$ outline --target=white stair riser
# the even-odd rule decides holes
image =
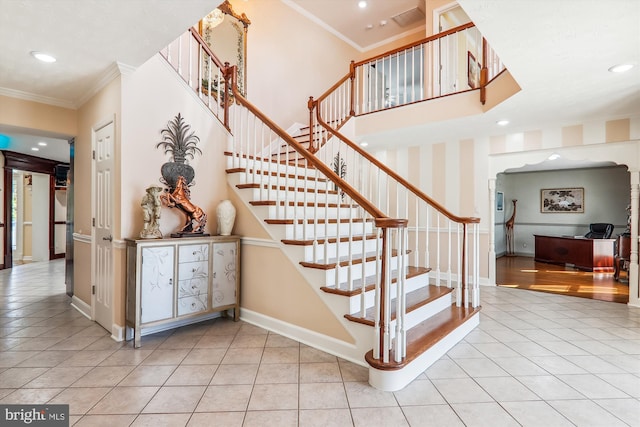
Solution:
[[[261,218],[268,219],[299,219],[322,218],[335,219],[339,218],[343,219],[349,217],[351,209],[351,218],[357,218],[357,208],[340,208],[340,212],[338,212],[338,208],[311,207],[289,206],[257,206],[255,207]]]
[[[282,226],[282,239],[299,240],[313,240],[314,238],[323,239],[326,237],[336,237],[337,233],[342,237],[348,237],[350,229],[353,236],[361,236],[363,233],[368,234],[373,234],[373,224],[370,222],[355,222],[351,224],[347,223],[334,223],[300,224],[296,225],[292,224]]]
[[[323,203],[327,202],[331,204],[335,204],[339,202],[339,197],[337,194],[315,193],[311,192],[291,191],[277,190],[273,188],[269,189],[265,188],[254,188],[252,189],[243,189],[243,191],[251,191],[251,200],[258,201],[264,201],[271,200],[280,201],[285,200],[310,203]]]
[[[348,281],[350,272],[352,280],[360,279],[363,275],[363,268],[362,263],[359,263],[348,266],[343,266],[339,267],[338,278],[338,283],[343,283]],[[325,286],[336,286],[336,268],[327,270],[320,270],[325,272]],[[378,267],[377,266],[378,262],[374,260],[365,263],[364,273],[364,277],[375,275]],[[397,265],[397,258],[394,257],[391,261],[391,270],[395,269]]]
[[[254,184],[291,187],[298,188],[306,188],[308,189],[333,190],[333,186],[326,181],[322,181],[309,179],[289,177],[266,175],[259,174],[253,175],[250,171],[249,175],[243,172],[239,172],[231,175],[236,175],[235,184]]]
[[[450,308],[452,304],[452,299],[451,294],[446,294],[427,304],[419,308],[408,313],[405,318],[405,331],[413,327],[427,319],[437,314],[441,311]],[[395,338],[396,330],[396,320],[392,320],[390,329],[392,330],[391,339]]]
[[[349,242],[318,244],[315,250],[313,245],[307,246],[304,247],[304,261],[311,262],[316,262],[321,259],[330,258],[335,258],[338,252],[340,256],[344,256],[350,252],[353,254],[354,258],[358,258],[363,253],[370,253],[377,250],[376,239],[369,239],[365,241],[364,250],[363,249],[363,241],[354,241],[350,244]]]
[[[418,289],[424,286],[426,282],[427,274],[423,274],[406,279],[405,285],[405,289],[407,293]],[[361,302],[360,295],[349,297],[350,310],[348,311],[355,316],[359,316],[361,309]],[[375,289],[372,289],[365,292],[365,308],[373,307],[375,300]],[[391,290],[392,298],[395,298],[397,294],[397,286],[393,283]]]
[[[234,168],[254,169],[256,166],[258,170],[299,175],[313,177],[319,173],[315,170],[293,165],[283,164],[273,162],[233,157],[227,157],[227,169]]]

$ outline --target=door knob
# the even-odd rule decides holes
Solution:
[[[114,238],[110,235],[107,237],[103,237],[102,240],[108,241],[112,241],[113,239]]]

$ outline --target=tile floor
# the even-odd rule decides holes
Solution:
[[[626,305],[512,289],[482,287],[481,325],[404,390],[393,393],[377,391],[367,384],[367,369],[249,324],[220,319],[146,337],[141,348],[134,351],[130,343],[114,343],[105,330],[83,317],[69,305],[70,299],[64,294],[64,261],[22,265],[0,272],[0,403],[70,403],[71,424],[78,426],[325,426],[545,426],[640,426],[640,310]]]

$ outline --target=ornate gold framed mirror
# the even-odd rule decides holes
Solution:
[[[199,22],[199,32],[204,40],[209,46],[213,52],[223,63],[227,62],[231,65],[236,65],[238,72],[237,80],[239,92],[246,96],[246,71],[247,33],[248,27],[251,22],[244,13],[239,15],[233,9],[228,0],[226,0]]]

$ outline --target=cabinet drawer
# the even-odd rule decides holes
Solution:
[[[193,295],[182,297],[178,299],[178,316],[206,311],[208,310],[208,293]]]
[[[192,245],[187,245],[179,246],[178,263],[192,262],[201,261],[207,261],[209,258],[209,245],[205,244],[196,244]]]
[[[207,293],[208,289],[209,274],[208,273],[208,262],[204,261],[199,262],[185,263],[178,265],[178,278],[179,289],[178,297],[182,297],[197,291],[201,293]]]

